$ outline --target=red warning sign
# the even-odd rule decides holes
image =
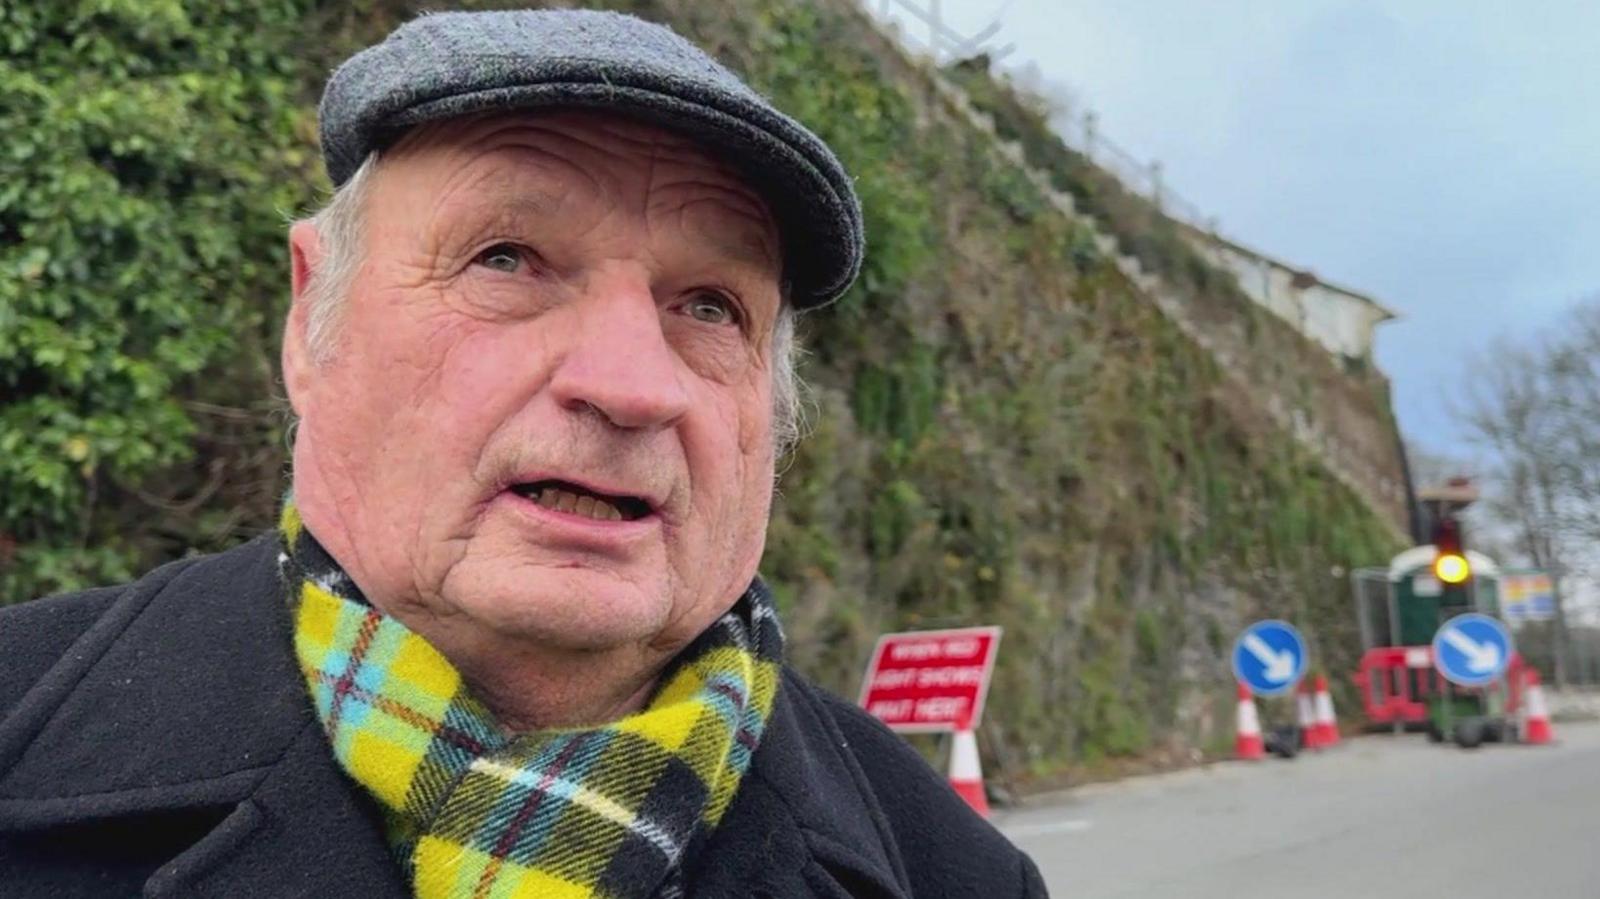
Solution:
[[[884,635],[879,639],[865,677],[859,705],[895,730],[905,732],[942,732],[978,726],[1001,634],[999,626],[945,630],[907,632]]]

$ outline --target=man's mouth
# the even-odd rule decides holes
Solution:
[[[516,494],[532,501],[545,508],[602,521],[634,521],[652,514],[651,506],[646,500],[632,496],[603,494],[575,484],[558,480],[542,480],[534,482],[513,484],[510,489]]]

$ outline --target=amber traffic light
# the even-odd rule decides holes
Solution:
[[[1435,577],[1444,584],[1453,585],[1463,584],[1471,578],[1471,567],[1463,548],[1460,526],[1453,517],[1443,517],[1435,527],[1433,537],[1435,556],[1432,568]]]
[[[1446,584],[1460,584],[1469,579],[1471,574],[1470,565],[1464,556],[1455,554],[1441,554],[1436,557],[1434,564],[1434,573],[1437,579]]]

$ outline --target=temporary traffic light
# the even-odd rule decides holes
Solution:
[[[1471,567],[1464,551],[1459,523],[1453,517],[1445,516],[1435,526],[1433,537],[1435,552],[1433,567],[1434,576],[1442,583],[1452,585],[1463,584],[1471,578]]]
[[[1465,582],[1471,575],[1470,565],[1464,556],[1453,554],[1442,554],[1435,561],[1434,569],[1436,577],[1442,582],[1449,584],[1459,584]]]

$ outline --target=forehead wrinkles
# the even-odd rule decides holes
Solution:
[[[521,198],[532,189],[535,196],[547,200],[553,207],[555,199],[572,192],[608,193],[607,187],[591,166],[584,165],[571,154],[551,150],[538,141],[533,141],[503,132],[464,144],[459,153],[460,161],[446,177],[439,191],[441,202],[446,204],[463,195],[469,200],[484,196],[496,199]]]
[[[606,130],[621,143],[611,147],[614,156],[645,177],[638,187],[646,221],[668,220],[688,235],[706,238],[719,249],[744,262],[760,268],[777,269],[779,262],[776,227],[764,200],[729,167],[687,139],[656,129],[618,122],[619,127]]]
[[[522,200],[532,189],[534,206],[555,207],[560,199],[575,193],[592,195],[606,206],[630,210],[650,222],[668,222],[688,236],[701,239],[742,262],[773,271],[781,266],[777,227],[763,199],[728,167],[690,139],[650,125],[590,112],[561,112],[519,116],[501,116],[431,123],[408,134],[394,149],[400,154],[413,149],[425,152],[428,144],[444,151],[450,169],[439,185],[437,205],[442,208],[484,197]]]
[[[775,228],[764,204],[752,192],[740,186],[685,177],[679,180],[664,179],[651,192],[648,211],[651,216],[661,215],[673,219],[684,233],[708,238],[719,248],[747,263],[764,268],[776,269],[779,263]]]

